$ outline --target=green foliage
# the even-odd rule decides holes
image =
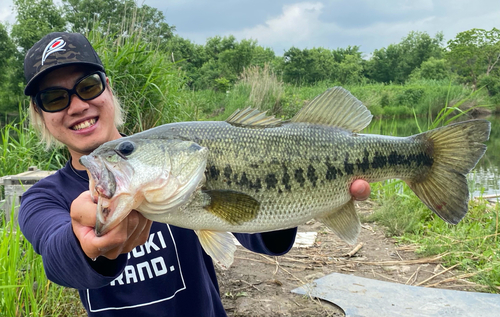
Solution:
[[[434,216],[430,210],[422,203],[417,196],[412,193],[403,181],[399,180],[389,180],[384,182],[371,185],[373,194],[381,205],[375,212],[367,216],[364,220],[368,222],[376,222],[382,225],[387,229],[386,234],[389,236],[400,236],[406,233],[415,234],[421,234],[424,230],[422,223],[433,220]]]
[[[499,208],[498,204],[492,207],[487,201],[480,199],[471,201],[469,205],[469,212],[461,222],[454,226],[448,224],[435,215],[412,193],[410,189],[399,181],[389,181],[380,186],[372,185],[374,195],[381,206],[372,214],[365,218],[366,221],[376,222],[386,227],[388,235],[394,237],[402,243],[409,243],[417,245],[422,256],[442,254],[445,267],[458,264],[458,269],[468,273],[476,273],[472,280],[483,285],[491,286],[490,291],[499,293],[500,279],[500,254],[497,249],[500,230],[498,226],[499,216]]]
[[[484,75],[480,76],[478,85],[481,87],[486,87],[487,90],[490,96],[500,96],[500,76]]]
[[[6,222],[4,213],[0,213],[0,316],[85,316],[81,305],[74,305],[79,301],[77,291],[65,289],[48,281],[45,275],[41,257],[34,252],[32,246],[23,236],[16,221]],[[47,152],[44,146],[40,144],[34,131],[27,127],[24,115],[19,123],[9,123],[1,128],[0,159],[0,176],[13,175],[24,172],[32,165],[44,170],[53,170],[61,168],[67,159],[61,151],[55,150]],[[13,211],[9,218],[14,220]]]
[[[400,180],[389,180],[381,183],[372,184],[372,195],[381,206],[373,213],[365,217],[365,221],[376,222],[386,227],[388,236],[393,236],[402,243],[411,243],[419,246],[419,252],[424,255],[432,255],[441,254],[447,266],[457,265],[462,271],[480,273],[472,277],[474,281],[491,287],[491,292],[500,292],[500,272],[498,268],[500,264],[500,254],[497,249],[500,232],[499,223],[499,205],[490,206],[487,201],[480,198],[469,202],[469,211],[463,220],[455,226],[448,224],[435,215],[424,205],[404,182]],[[429,123],[428,129],[432,129],[450,123],[464,115],[466,110],[454,116],[455,108],[446,106],[439,113],[437,117]],[[461,100],[456,104],[462,104],[478,93],[476,92],[467,98]]]
[[[451,69],[447,64],[445,59],[437,59],[431,56],[429,59],[423,62],[419,67],[414,69],[410,75],[410,80],[418,80],[422,79],[431,80],[444,80],[451,77]]]
[[[6,29],[4,25],[0,22],[0,44],[2,48],[2,50],[0,50],[0,75],[3,75],[8,67],[11,56],[14,54],[15,50],[15,46],[11,39],[10,39]]]
[[[283,79],[285,82],[297,84],[312,84],[316,82],[331,79],[336,70],[337,63],[331,50],[321,48],[305,49],[301,50],[297,48],[293,47],[285,52],[283,57],[284,61],[282,66],[283,70]]]
[[[0,23],[0,46],[3,48],[0,51],[0,113],[13,114],[17,109],[17,105],[19,101],[18,97],[20,93],[19,86],[20,82],[19,78],[21,73],[20,61],[21,57],[18,51],[16,50],[15,45],[9,36],[4,25]]]
[[[483,29],[473,29],[458,33],[456,37],[448,42],[448,51],[446,55],[447,60],[463,82],[472,84],[475,89],[479,78],[483,74],[488,75],[499,68],[500,52],[500,29],[493,28],[490,32]]]
[[[19,123],[9,123],[2,127],[0,131],[1,135],[0,154],[0,176],[13,175],[26,171],[31,166],[36,166],[41,169],[46,170],[55,170],[61,168],[67,160],[65,152],[61,150],[46,151],[44,145],[40,143],[35,132],[27,124],[26,118],[23,114]]]
[[[399,83],[403,83],[409,78],[410,74],[424,62],[432,57],[441,58],[443,51],[441,45],[443,38],[443,33],[438,33],[433,39],[425,32],[416,32],[412,31],[399,44],[392,44],[387,47],[379,50],[375,50],[371,59],[366,63],[365,72],[368,78],[378,82],[388,83],[392,82]]]
[[[13,0],[13,7],[16,14],[16,21],[12,26],[10,36],[13,43],[19,50],[10,51],[8,60],[10,66],[3,75],[8,78],[0,85],[7,89],[0,97],[0,101],[6,112],[12,111],[16,109],[18,103],[26,99],[23,95],[24,84],[23,65],[24,57],[28,49],[35,43],[48,33],[56,31],[64,31],[66,23],[61,10],[54,4],[53,0]]]
[[[295,84],[313,84],[322,81],[338,82],[342,84],[354,84],[363,82],[363,68],[361,54],[358,46],[349,47],[345,49],[339,48],[335,50],[330,50],[322,48],[305,49],[301,50],[294,47],[285,52],[280,66],[282,73],[284,82]]]
[[[221,37],[217,36],[208,39],[203,50],[192,46],[184,57],[193,60],[187,68],[190,72],[186,75],[192,79],[192,86],[198,89],[216,89],[225,88],[220,85],[222,77],[228,81],[230,85],[234,84],[245,68],[251,65],[261,65],[272,62],[275,59],[273,51],[258,46],[256,41],[252,40],[248,40],[236,41],[235,36]],[[197,69],[191,67],[196,62],[202,65]],[[175,49],[173,46],[169,49]]]
[[[178,121],[185,117],[180,101],[180,91],[185,83],[182,74],[169,61],[167,56],[150,44],[140,40],[140,34],[136,33],[131,34],[127,37],[119,37],[117,41],[110,42],[103,34],[96,32],[89,33],[89,39],[100,56],[110,78],[113,89],[121,102],[127,116],[125,126],[123,130],[126,134],[132,134],[168,122]]]
[[[335,80],[343,84],[359,84],[365,81],[365,79],[363,76],[363,70],[362,61],[360,57],[355,55],[347,55],[343,61],[339,63]]]
[[[32,246],[23,236],[16,221],[5,222],[4,214],[0,216],[0,316],[85,316],[85,311],[80,304],[75,305],[79,300],[78,293],[74,290],[66,289],[49,281],[44,273],[42,258],[34,252]],[[12,209],[11,220],[14,215]]]
[[[163,12],[155,8],[145,5],[140,6],[133,0],[63,0],[63,9],[66,19],[70,23],[72,32],[87,33],[93,30],[109,36],[117,37],[132,33],[138,33],[137,30],[140,30],[141,37],[146,42],[150,42],[163,45],[173,36],[174,27],[166,24]]]
[[[16,13],[16,21],[12,27],[11,35],[17,46],[22,48],[23,57],[30,47],[42,38],[42,37],[51,32],[65,31],[66,20],[63,17],[63,11],[54,4],[53,0],[14,0],[13,2]]]
[[[171,62],[175,62],[176,66],[182,69],[186,75],[188,81],[188,85],[192,85],[199,77],[199,70],[208,59],[204,47],[201,45],[194,44],[189,40],[183,38],[175,34],[166,44],[164,50],[171,58]]]
[[[221,92],[227,91],[225,92],[229,91],[229,90],[231,86],[231,82],[227,79],[223,77],[221,78],[217,78],[213,81],[215,81],[215,89],[218,91],[223,91]]]

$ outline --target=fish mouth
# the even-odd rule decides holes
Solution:
[[[128,214],[133,209],[129,207],[134,204],[134,199],[127,193],[120,189],[119,180],[124,178],[124,175],[118,175],[118,180],[106,163],[95,157],[88,155],[80,157],[80,163],[87,168],[89,176],[89,187],[92,199],[97,205],[95,231],[96,236],[102,236],[118,225]],[[118,208],[120,210],[129,210],[129,212],[117,212]]]
[[[87,168],[88,172],[90,175],[89,179],[93,180],[94,185],[92,186],[97,194],[104,197],[109,199],[113,197],[116,191],[116,180],[113,173],[107,168],[106,164],[101,163],[99,160],[89,155],[87,156],[82,156],[80,159],[80,163]]]

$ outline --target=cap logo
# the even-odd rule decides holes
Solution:
[[[53,39],[46,47],[42,55],[42,64],[43,66],[44,62],[49,55],[56,52],[61,51],[65,51],[64,46],[65,48],[66,42],[60,37]]]

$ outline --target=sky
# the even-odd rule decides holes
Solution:
[[[363,53],[368,55],[377,49],[398,43],[412,31],[426,32],[433,37],[439,32],[443,32],[445,41],[452,39],[460,32],[475,28],[490,30],[495,27],[500,29],[500,0],[330,0],[308,1],[263,0],[137,0],[139,4],[145,4],[160,10],[164,13],[167,23],[176,27],[176,34],[195,43],[204,44],[208,37],[233,35],[238,39],[256,39],[259,45],[273,49],[277,55],[281,55],[291,47],[304,48],[320,47],[334,49],[357,45]],[[12,0],[0,0],[0,21],[14,23],[14,17],[11,11]]]

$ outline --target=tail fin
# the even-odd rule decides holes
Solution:
[[[473,169],[486,150],[486,145],[482,143],[489,139],[490,123],[486,120],[470,120],[438,128],[418,135],[415,137],[430,140],[433,145],[433,156],[434,162],[428,175],[424,180],[414,182],[407,181],[408,185],[425,204],[442,219],[449,223],[456,224],[464,217],[468,209],[469,191],[465,175]]]

